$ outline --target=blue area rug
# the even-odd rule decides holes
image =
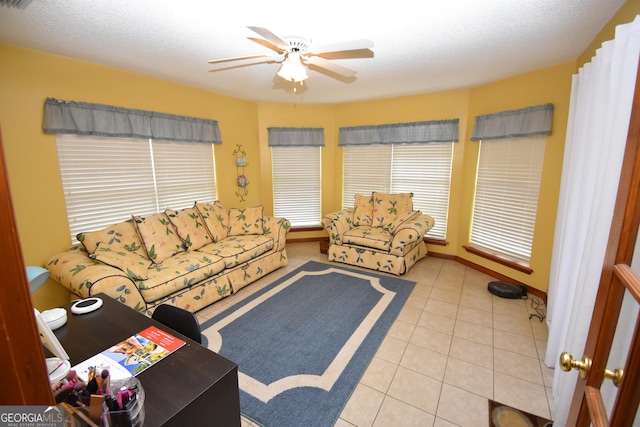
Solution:
[[[244,416],[266,427],[333,426],[346,403],[414,287],[416,283],[396,278],[317,262],[309,262],[202,324],[201,328],[208,338],[208,348],[237,363],[239,367],[239,378],[241,411]]]

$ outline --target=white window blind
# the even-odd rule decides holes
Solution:
[[[375,144],[377,145],[357,146],[345,146],[343,160],[343,198],[342,202],[343,208],[350,208],[354,206],[355,194],[369,195],[373,192],[390,192],[391,176],[391,161],[393,149],[392,145]]]
[[[179,209],[192,205],[196,201],[215,201],[215,182],[211,177],[215,175],[212,153],[212,144],[198,143],[186,143],[172,153],[166,153],[181,143],[135,139],[57,134],[56,140],[63,188],[72,241],[76,242],[75,236],[79,233],[97,230],[128,219],[134,214],[146,215],[162,211],[166,208]],[[202,176],[194,177],[190,167],[199,169],[209,182],[208,192],[200,191],[196,193],[190,189],[202,187]],[[197,166],[191,159],[196,156],[202,156]],[[174,155],[174,164],[165,160]],[[163,194],[161,203],[159,199],[159,189]],[[186,204],[185,192],[190,201]],[[152,156],[152,144],[156,153]],[[191,180],[198,181],[192,187]],[[173,179],[180,181],[174,186]],[[174,165],[181,165],[177,170]]]
[[[435,218],[435,225],[426,235],[431,238],[445,240],[446,233],[449,199],[449,191],[453,153],[453,141],[444,143],[412,144],[382,144],[344,147],[343,182],[343,208],[353,207],[355,194],[370,194],[374,191],[398,193],[405,192],[413,193],[413,205],[415,210],[419,210]]]
[[[415,209],[431,216],[435,219],[435,224],[428,234],[429,237],[445,240],[446,236],[446,226],[448,218],[449,194],[453,153],[453,143],[431,143],[427,144],[394,144],[393,157],[393,169],[391,177],[391,193],[413,193],[413,204]]]
[[[276,217],[283,217],[290,221],[293,227],[319,226],[321,222],[321,146],[272,146],[272,166],[274,213]]]
[[[215,178],[213,144],[167,141],[153,141],[152,146],[158,198],[159,212],[168,209],[181,209],[193,206],[195,201],[207,202],[215,200]]]
[[[528,137],[487,141],[481,141],[479,155],[470,245],[476,248],[528,265],[530,260],[545,145],[547,136]]]

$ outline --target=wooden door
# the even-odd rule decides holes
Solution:
[[[640,304],[640,281],[638,275],[630,267],[638,234],[638,225],[640,221],[640,199],[638,195],[640,188],[640,68],[636,80],[636,86],[627,141],[613,219],[602,272],[588,336],[582,361],[576,361],[564,353],[564,369],[574,368],[582,371],[576,385],[567,423],[567,426],[616,426],[631,426],[634,422],[640,400],[640,388],[637,383],[640,372],[640,315],[634,325],[617,325],[625,292],[629,294],[635,299],[635,304]],[[611,411],[607,412],[601,392],[603,381],[612,378],[618,366],[606,366],[617,327],[628,328],[635,327],[622,375],[619,379],[617,393]]]
[[[0,230],[2,237],[0,241],[0,375],[4,386],[0,387],[0,405],[50,405],[55,403],[50,387],[44,359],[45,357],[36,324],[15,220],[4,156],[1,133],[0,136]]]

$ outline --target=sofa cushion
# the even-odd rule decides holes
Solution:
[[[263,206],[254,206],[256,207],[238,208],[233,208],[229,210],[229,228],[228,235],[230,236],[247,235],[261,235],[264,233],[263,226]]]
[[[152,264],[151,260],[147,257],[142,247],[138,246],[136,250],[131,250],[131,246],[125,245],[110,244],[107,242],[100,242],[97,247],[94,253],[88,257],[119,269],[125,273],[133,280],[145,280],[148,276],[148,269]]]
[[[207,244],[212,243],[213,240],[209,233],[199,212],[195,207],[184,209],[179,211],[173,210],[165,210],[165,213],[175,228],[179,236],[185,243],[188,250],[196,250]]]
[[[195,251],[188,251],[179,253],[167,259],[162,263],[153,265],[148,269],[148,279],[136,283],[145,301],[152,302],[156,300],[167,296],[177,291],[187,288],[213,276],[224,270],[225,266],[224,262],[221,257],[216,256]]]
[[[205,246],[198,251],[224,258],[226,268],[230,268],[259,256],[273,249],[274,245],[274,239],[270,236],[243,235],[239,236],[231,236],[213,244]]]
[[[398,215],[395,220],[388,224],[382,227],[386,229],[391,233],[394,234],[397,228],[406,222],[410,220],[420,213],[420,211],[408,211]]]
[[[369,226],[372,224],[373,210],[373,201],[372,196],[368,196],[360,195],[356,194],[354,204],[354,210],[352,222],[353,226]]]
[[[384,251],[389,251],[392,238],[391,233],[385,229],[381,227],[359,226],[361,227],[356,227],[344,233],[342,240],[344,244],[355,245],[367,248],[377,249]]]
[[[213,239],[213,242],[217,242],[227,237],[229,225],[229,216],[227,211],[220,202],[216,201],[213,203],[196,203],[195,206],[201,215],[208,230]]]
[[[75,237],[82,243],[88,254],[93,254],[100,243],[104,242],[110,245],[113,244],[128,246],[134,250],[142,247],[142,242],[139,236],[133,221],[129,220],[116,224],[112,225],[101,230],[85,233],[80,233]]]
[[[411,193],[392,194],[373,192],[373,212],[372,227],[382,227],[387,226],[395,221],[398,216],[405,213],[413,210],[412,197]]]
[[[184,244],[178,235],[175,228],[165,213],[160,213],[149,216],[132,216],[141,239],[149,257],[153,263],[161,263],[166,259],[178,253],[184,251]]]

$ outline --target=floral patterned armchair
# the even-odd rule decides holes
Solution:
[[[423,237],[435,224],[432,217],[413,210],[411,193],[392,194],[373,192],[371,196],[356,195],[354,207],[329,214],[323,217],[322,224],[329,234],[328,260],[359,266],[400,275],[404,274],[420,259],[426,256],[427,252]]]

